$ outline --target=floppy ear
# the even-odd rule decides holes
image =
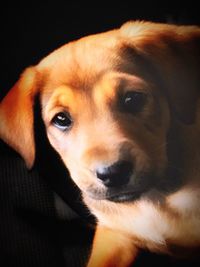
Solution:
[[[171,25],[169,29],[156,35],[154,40],[156,49],[152,52],[153,58],[152,60],[155,64],[160,81],[161,89],[167,97],[172,113],[180,122],[187,124],[191,124],[195,122],[197,107],[197,102],[200,96],[200,28],[193,26],[175,26]],[[153,50],[147,43],[146,50]]]
[[[140,68],[139,72],[145,73],[146,76],[150,77],[154,77],[165,95],[166,95],[173,114],[183,123],[189,124],[194,123],[197,106],[197,101],[200,96],[200,27],[194,26],[180,26],[157,23],[139,22],[136,34],[134,28],[134,24],[130,23],[124,25],[122,29],[130,39],[135,52],[134,56],[139,63]]]
[[[19,153],[24,159],[28,168],[30,168],[33,166],[35,155],[35,149],[33,127],[33,113],[34,97],[38,89],[37,85],[38,83],[38,76],[37,72],[34,67],[29,67],[31,68],[26,69],[18,81],[5,97],[0,104],[0,138],[4,141]]]
[[[179,39],[175,44],[169,42],[170,55],[164,59],[166,63],[163,63],[164,67],[163,71],[161,75],[163,75],[164,89],[168,98],[170,106],[172,111],[178,119],[182,122],[186,124],[191,124],[195,122],[197,107],[197,103],[200,96],[200,31],[199,29],[198,34],[190,35],[189,32],[187,37],[183,38],[183,40]]]

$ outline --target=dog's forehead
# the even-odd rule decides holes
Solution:
[[[95,83],[107,72],[115,71],[122,72],[127,72],[128,65],[124,55],[125,55],[126,46],[116,33],[114,31],[88,36],[67,44],[56,50],[40,62],[37,69],[47,73],[47,81],[51,86],[56,87],[62,84],[66,84],[71,87],[78,89],[79,88],[92,87],[91,85]]]
[[[144,53],[143,48],[144,43],[148,43],[147,47],[154,51],[154,48],[159,46],[157,41],[155,44],[155,39],[144,37],[149,34],[143,28],[138,30],[137,25],[131,24],[131,33],[118,29],[92,35],[87,36],[69,43],[57,49],[41,61],[37,67],[39,72],[43,73],[43,78],[46,74],[46,79],[44,79],[45,86],[42,91],[42,94],[49,94],[57,88],[64,85],[77,91],[81,89],[81,92],[90,92],[101,79],[108,73],[115,72],[129,74],[140,78],[146,82],[156,85],[155,88],[160,88],[162,84],[162,80],[156,66],[158,66],[157,62],[154,62],[154,57],[151,57],[148,53]]]

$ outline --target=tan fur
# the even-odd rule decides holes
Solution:
[[[92,212],[97,218],[97,229],[89,262],[87,267],[112,267],[116,266],[125,267],[129,266],[136,256],[138,248],[147,248],[154,251],[172,254],[171,246],[188,250],[200,247],[200,157],[199,120],[200,114],[199,91],[200,77],[199,73],[200,65],[200,29],[196,26],[181,26],[137,21],[126,23],[119,29],[86,37],[63,46],[52,53],[35,66],[25,72],[17,83],[0,104],[0,135],[3,140],[20,153],[29,167],[33,165],[35,154],[33,134],[33,111],[34,95],[40,93],[43,118],[50,143],[60,155],[63,161],[70,172],[72,178],[82,191],[83,199]],[[149,174],[153,171],[155,176],[166,180],[174,178],[165,176],[165,170],[176,162],[170,162],[167,152],[167,136],[173,129],[177,130],[177,135],[182,147],[181,153],[182,163],[180,167],[182,172],[182,183],[177,190],[170,192],[161,191],[153,188],[134,201],[130,202],[115,203],[106,199],[107,190],[104,184],[96,177],[95,170],[104,166],[110,166],[120,158],[133,161],[136,172]],[[135,116],[120,111],[117,102],[117,96],[131,90],[146,93],[148,100],[142,111]],[[73,119],[72,128],[66,132],[62,132],[52,124],[52,119],[57,113],[67,110]],[[174,143],[174,152],[179,148]]]

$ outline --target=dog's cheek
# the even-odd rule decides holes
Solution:
[[[81,161],[79,159],[79,153],[78,149],[74,144],[69,136],[69,140],[62,134],[57,133],[54,131],[49,132],[51,131],[47,132],[48,138],[51,145],[57,152],[61,158],[64,164],[68,170],[72,179],[82,191],[85,191],[95,183],[95,179],[94,178],[90,173],[91,172],[86,171],[82,165]]]
[[[54,150],[58,153],[62,160],[65,166],[68,170],[70,174],[71,177],[78,186],[78,187],[82,189],[83,186],[81,185],[83,184],[80,179],[77,179],[77,177],[84,177],[80,174],[79,169],[76,160],[72,160],[71,158],[74,153],[70,152],[70,147],[67,147],[63,140],[62,142],[60,137],[59,139],[58,136],[49,131],[48,130],[47,134],[49,141]],[[71,157],[70,156],[71,154]]]
[[[47,133],[48,139],[51,145],[60,155],[61,157],[62,155],[62,151],[64,148],[64,144],[59,137],[58,134],[57,135],[54,131],[50,130],[47,129]]]

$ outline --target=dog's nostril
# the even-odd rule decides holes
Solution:
[[[105,186],[110,187],[117,187],[128,184],[129,181],[132,173],[133,173],[133,165],[131,162],[125,161],[118,161],[112,165],[104,168],[99,169],[99,171],[97,168],[96,174],[99,179],[103,182]]]

